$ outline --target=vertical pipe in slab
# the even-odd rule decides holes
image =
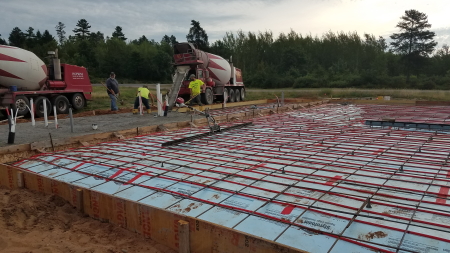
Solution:
[[[15,121],[13,111],[11,108],[11,119],[10,121],[11,125],[8,137],[8,144],[14,144],[15,134]]]
[[[53,106],[54,113],[55,127],[57,130],[58,128],[58,124],[57,117],[56,106]]]
[[[138,92],[139,100],[139,105],[140,115],[143,115],[143,108],[142,99],[140,91]]]
[[[164,107],[163,102],[162,94],[160,92],[159,94],[159,99],[161,106],[159,112],[159,116],[163,116],[163,112],[164,114],[163,109],[163,105]]]
[[[226,102],[228,98],[228,92],[224,92],[226,91],[226,88],[224,88],[223,93],[223,100],[224,98],[223,104],[223,108],[226,108]]]
[[[8,119],[9,127],[9,131],[11,131],[12,117],[10,113],[10,109],[8,107],[6,110]]]
[[[156,86],[156,90],[157,102],[157,112],[158,116],[162,116],[162,106],[161,99],[162,101],[161,96],[162,98],[160,91],[160,86],[159,82]]]
[[[168,95],[165,96],[165,100],[164,105],[165,103],[164,111],[163,115],[166,116],[167,116],[169,107],[168,99]]]
[[[34,111],[34,107],[33,98],[31,98],[30,101],[30,110],[32,125],[34,128],[35,124]]]
[[[282,92],[281,97],[281,106],[284,106],[284,92]]]
[[[43,102],[44,116],[44,123],[45,127],[48,127],[48,122],[47,111],[47,107],[46,103],[47,101],[45,98]]]
[[[73,133],[74,132],[73,129],[73,119],[72,108],[69,108],[69,114],[70,120],[71,132]]]

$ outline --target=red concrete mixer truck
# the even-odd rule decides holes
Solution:
[[[15,47],[0,45],[0,109],[11,108],[19,115],[25,115],[29,113],[30,101],[32,98],[37,118],[43,116],[44,112],[43,103],[47,103],[47,111],[49,116],[55,105],[58,114],[66,114],[69,110],[69,106],[76,110],[82,109],[86,105],[86,101],[91,99],[92,86],[86,68],[67,64],[61,64],[57,56],[57,50],[49,53],[52,63],[47,67],[42,60],[33,53],[29,51]]]
[[[189,81],[189,76],[193,74],[199,79],[203,81],[206,85],[202,91],[201,97],[204,104],[212,104],[215,100],[223,101],[225,96],[228,102],[238,102],[245,99],[245,88],[242,77],[242,73],[240,69],[234,67],[232,61],[228,61],[221,57],[195,48],[194,44],[185,42],[186,43],[179,43],[174,45],[174,63],[176,70],[173,80],[174,84],[169,95],[169,105],[173,105],[176,99],[177,95],[186,99],[190,96]]]

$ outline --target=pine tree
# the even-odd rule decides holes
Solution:
[[[407,76],[408,83],[412,70],[418,71],[425,61],[433,51],[437,43],[432,39],[435,37],[435,33],[430,31],[431,24],[429,24],[427,15],[416,10],[413,9],[405,11],[405,15],[401,17],[401,21],[395,26],[400,29],[401,33],[395,33],[389,37],[394,41],[390,43],[392,47],[392,51],[401,55],[406,64]]]
[[[112,34],[113,39],[114,38],[117,38],[121,40],[126,41],[127,39],[122,31],[122,28],[120,26],[116,26],[115,30]]]
[[[9,45],[22,48],[24,47],[26,39],[26,35],[17,27],[15,27],[11,32],[9,38]]]
[[[89,40],[95,44],[97,43],[104,42],[105,40],[104,34],[99,31],[95,32],[97,33],[91,33],[90,38],[89,36]]]
[[[168,35],[164,35],[161,41],[161,43],[166,43],[170,45],[172,47],[176,44],[179,42],[177,41],[175,36],[171,35],[170,38]]]
[[[88,22],[84,19],[80,19],[77,24],[76,27],[73,31],[77,37],[77,38],[86,39],[90,34],[89,28],[91,28],[91,27]]]
[[[41,45],[44,44],[54,41],[54,37],[50,34],[48,30],[45,30],[40,40]]]
[[[5,40],[1,38],[1,33],[0,36],[0,45],[7,45],[6,41]]]
[[[29,27],[25,34],[26,38],[25,45],[26,45],[26,49],[30,50],[38,44],[38,41],[36,40],[36,36],[34,32],[34,28],[30,27]]]
[[[58,22],[57,26],[55,28],[57,33],[58,39],[59,44],[61,45],[65,42],[66,38],[65,36],[66,32],[64,30],[66,27],[64,23],[60,22]]]
[[[200,25],[200,22],[193,20],[191,22],[192,27],[191,27],[187,36],[186,37],[188,42],[195,44],[199,49],[203,50],[207,50],[209,47],[208,36],[205,31]]]

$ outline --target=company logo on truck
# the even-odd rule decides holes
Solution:
[[[84,79],[84,77],[83,73],[77,72],[72,72],[72,79],[76,80],[83,79]]]

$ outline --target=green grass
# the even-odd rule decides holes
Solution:
[[[281,93],[284,92],[284,98],[356,98],[354,99],[381,96],[391,96],[392,99],[407,99],[420,100],[443,101],[450,101],[450,91],[446,90],[424,90],[402,89],[357,89],[351,88],[341,89],[337,88],[311,89],[294,89],[290,88],[282,89],[265,89],[247,88],[246,100],[273,99],[277,96],[281,99]],[[93,89],[92,98],[85,110],[110,109],[110,100],[103,86],[95,86]],[[119,99],[124,101],[122,108],[132,108],[136,94],[137,88],[135,87],[121,87],[121,94]],[[150,90],[152,94],[156,94],[156,90],[151,88]],[[163,95],[168,89],[162,89]]]
[[[86,111],[104,109],[110,109],[110,99],[107,93],[105,88],[102,86],[94,86],[92,94],[92,101],[88,101],[88,105],[84,110]],[[137,87],[121,87],[120,92],[119,101],[123,100],[125,105],[118,104],[120,108],[132,108],[134,104],[135,99],[137,90]],[[150,92],[154,95],[156,94],[156,90],[149,88]],[[168,91],[161,88],[162,93],[164,94]]]
[[[247,95],[248,100],[269,98],[275,98],[275,94],[280,97],[283,91],[286,98],[356,98],[354,99],[382,96],[391,96],[392,99],[406,99],[419,100],[442,101],[450,101],[450,90],[426,90],[404,89],[365,89],[345,88],[301,89],[287,89],[247,89]]]

